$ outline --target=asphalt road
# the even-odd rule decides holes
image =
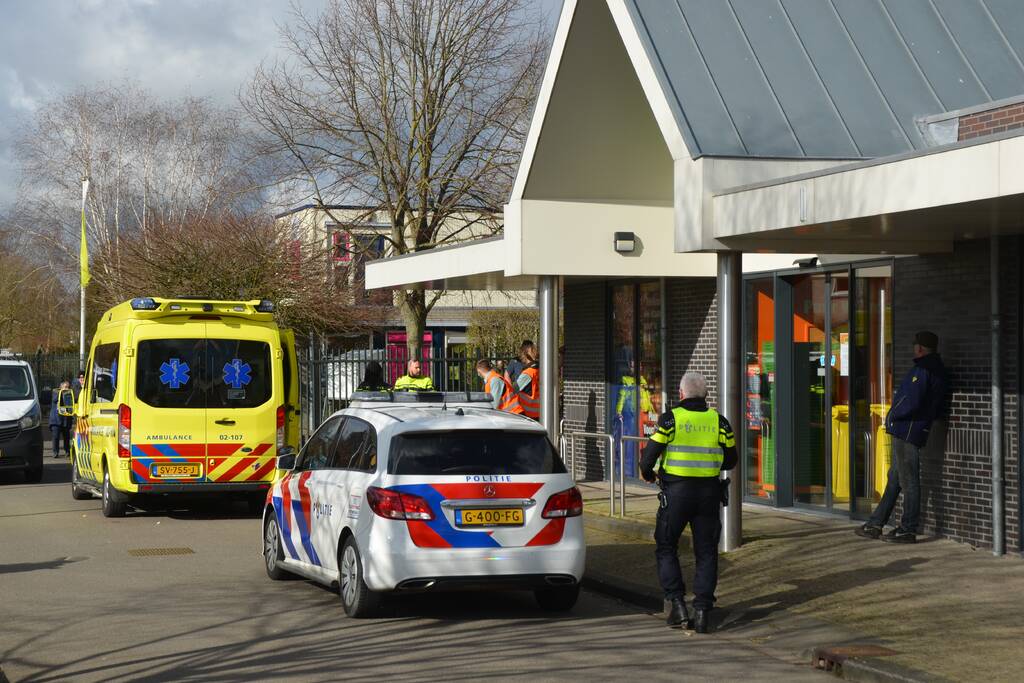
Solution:
[[[243,504],[199,505],[190,510],[133,512],[125,519],[103,519],[98,501],[74,501],[70,494],[68,465],[48,458],[43,484],[23,485],[20,475],[0,473],[0,668],[10,681],[177,680],[226,681],[283,680],[472,680],[485,678],[540,680],[639,678],[646,680],[823,680],[825,675],[759,652],[755,645],[666,629],[656,614],[586,591],[571,614],[554,617],[537,609],[529,593],[420,595],[389,599],[380,618],[365,621],[345,618],[336,593],[304,580],[273,582],[266,577],[260,554],[260,521],[248,515]],[[189,547],[191,555],[135,556],[129,550]]]

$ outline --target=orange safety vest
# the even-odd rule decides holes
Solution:
[[[515,387],[519,402],[523,412],[526,416],[536,420],[540,418],[539,369],[535,366],[531,366],[524,369],[521,374],[525,374],[529,376],[531,380],[528,393],[519,390],[517,384]]]
[[[522,414],[523,410],[521,406],[517,395],[512,387],[504,377],[492,369],[483,379],[485,391],[490,391],[490,383],[493,378],[498,378],[503,384],[503,392],[498,405],[499,410],[516,414]]]

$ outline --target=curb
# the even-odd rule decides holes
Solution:
[[[859,681],[867,683],[911,683],[942,682],[946,679],[879,658],[854,656],[843,658],[832,658],[825,655],[828,648],[821,647],[810,650],[805,650],[803,654],[810,657],[814,668],[831,673],[844,680]]]
[[[602,531],[615,534],[637,540],[653,542],[654,538],[654,525],[649,523],[634,520],[615,518],[599,513],[588,511],[584,509],[584,525]]]
[[[650,588],[609,575],[588,570],[582,580],[583,587],[628,602],[645,609],[660,612],[664,610],[664,602],[662,597],[651,592]]]

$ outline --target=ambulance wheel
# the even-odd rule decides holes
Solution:
[[[550,588],[539,589],[535,591],[535,598],[539,606],[546,611],[567,611],[573,608],[577,601],[580,590],[579,583],[571,586],[562,586]]]
[[[365,618],[376,612],[379,605],[380,595],[370,590],[365,583],[360,555],[354,537],[350,536],[345,542],[340,553],[339,564],[339,592],[345,613],[351,618]]]
[[[104,466],[102,490],[102,513],[104,517],[122,517],[126,515],[126,503],[114,500],[115,493],[110,480],[109,471]]]
[[[266,496],[263,494],[250,494],[245,499],[248,512],[250,516],[257,516],[261,514],[266,504]]]
[[[74,500],[86,500],[92,498],[92,494],[86,490],[82,489],[78,485],[79,478],[78,474],[77,463],[73,459],[73,465],[71,483],[71,495]]]
[[[264,520],[264,549],[263,553],[267,575],[273,580],[284,580],[292,576],[282,566],[284,555],[278,526],[273,514],[270,510]]]

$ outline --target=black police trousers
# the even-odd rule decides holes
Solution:
[[[710,609],[714,604],[718,570],[718,546],[721,530],[720,512],[721,489],[718,477],[703,479],[688,479],[665,484],[663,488],[665,503],[658,510],[655,534],[658,577],[667,600],[684,597],[686,592],[678,557],[678,541],[687,524],[691,524],[695,562],[694,597],[693,606],[697,609]]]

